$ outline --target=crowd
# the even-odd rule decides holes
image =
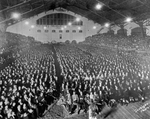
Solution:
[[[46,109],[47,109],[48,105],[52,104],[55,98],[54,95],[57,95],[56,88],[56,83],[57,79],[54,62],[53,53],[51,48],[48,48],[44,46],[40,46],[40,49],[39,47],[35,47],[23,52],[20,57],[15,59],[15,61],[10,64],[2,70],[0,72],[0,118],[3,119],[31,119],[35,119],[43,114]]]
[[[32,37],[28,37],[18,34],[17,34],[6,32],[6,41],[7,41],[1,49],[0,47],[0,70],[4,68],[14,60],[19,57],[21,53],[25,51],[25,50],[30,48],[31,47],[33,46],[31,45],[36,45],[37,43]]]
[[[150,74],[149,69],[150,65],[144,60],[135,53],[129,53],[126,51],[119,49],[115,49],[111,47],[99,47],[95,45],[87,44],[78,44],[74,45],[68,44],[44,44],[32,45],[32,48],[28,43],[22,44],[24,43],[18,43],[17,47],[11,46],[13,49],[11,55],[6,55],[5,53],[0,56],[0,67],[6,62],[8,65],[0,69],[0,119],[36,119],[39,117],[43,116],[43,114],[54,101],[54,100],[59,99],[58,104],[63,106],[72,114],[76,112],[80,114],[83,110],[85,113],[89,111],[89,108],[95,113],[99,114],[103,108],[107,105],[111,107],[115,107],[119,104],[123,105],[127,105],[130,103],[147,100],[149,98],[150,86],[150,80],[149,82]],[[14,59],[10,62],[8,62],[9,57],[10,58]]]
[[[109,105],[114,106],[114,104],[118,103],[122,105],[127,105],[132,102],[145,101],[148,97],[150,89],[150,83],[149,81],[150,73],[148,69],[149,65],[145,64],[137,59],[137,57],[131,57],[123,51],[118,51],[117,53],[111,49],[105,48],[99,48],[97,47],[92,49],[92,46],[84,47],[83,45],[78,48],[73,47],[68,45],[57,48],[57,53],[61,67],[62,71],[62,75],[64,75],[64,82],[62,86],[62,90],[64,95],[64,99],[68,108],[71,112],[78,107],[78,112],[84,107],[94,104],[95,109],[98,114],[106,104]],[[85,112],[88,110],[84,110]]]
[[[43,114],[46,109],[47,109],[48,105],[52,104],[57,95],[58,95],[56,91],[56,82],[57,80],[55,67],[54,63],[54,59],[53,55],[52,48],[48,48],[45,46],[38,46],[42,44],[41,43],[35,42],[33,38],[31,37],[27,37],[22,35],[11,33],[6,33],[7,38],[6,36],[7,43],[3,48],[3,52],[1,52],[0,57],[0,118],[3,119],[25,119],[23,118],[30,119],[35,119]],[[40,51],[42,50],[43,52]]]
[[[146,38],[144,39],[140,36],[125,36],[119,35],[115,34],[117,35],[107,34],[108,33],[104,34],[98,34],[91,36],[87,37],[85,41],[82,43],[88,44],[101,45],[113,47],[118,47],[122,49],[138,49],[143,50],[149,48],[149,44],[150,46],[149,42],[150,38],[149,36],[144,37]]]

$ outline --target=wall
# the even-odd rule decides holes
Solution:
[[[49,12],[44,12],[42,13],[25,20],[8,27],[6,31],[20,34],[28,36],[31,36],[35,38],[36,40],[44,42],[50,42],[54,40],[58,42],[63,42],[67,40],[71,40],[69,41],[75,40],[78,42],[83,41],[86,37],[91,36],[98,33],[96,32],[103,27],[99,24],[92,22],[94,21],[89,20],[86,18],[76,14],[70,11],[68,11],[64,9],[64,11],[53,10],[47,11]],[[50,32],[46,33],[44,31],[44,26],[36,26],[36,20],[46,15],[50,14],[54,14],[55,13],[62,13],[69,14],[73,16],[78,17],[83,21],[83,25],[81,28],[81,29],[83,32],[84,33],[79,33],[78,27],[70,26],[65,29],[65,31],[67,30],[71,31],[74,30],[78,31],[76,33],[68,32],[70,33],[63,32],[62,35],[62,39],[59,38],[60,34],[58,31],[62,28],[60,27],[58,27],[46,26],[48,31]],[[127,35],[131,35],[131,30],[136,27],[138,27],[138,25],[136,23],[132,22],[125,26],[125,29],[127,29]],[[117,26],[113,27],[112,30],[114,30],[114,33],[117,34],[117,32],[120,28]],[[106,33],[108,30],[108,28],[103,28],[100,33]],[[150,26],[147,26],[147,35],[150,35]],[[28,21],[29,23],[29,25],[25,25],[25,21]],[[55,30],[56,30],[57,33],[53,33],[50,31]],[[34,25],[35,27],[36,28],[31,28],[31,25]],[[41,33],[38,33],[37,30],[41,30]],[[93,29],[93,26],[96,26],[96,29]]]
[[[65,10],[66,11],[51,10],[45,13],[45,12],[42,13],[20,22],[8,27],[7,30],[9,32],[11,32],[21,34],[27,36],[31,36],[35,38],[36,40],[44,42],[50,42],[54,40],[58,42],[63,42],[67,40],[71,40],[69,41],[76,40],[78,42],[82,41],[88,36],[90,36],[96,34],[97,32],[101,27],[101,25],[97,24],[96,24],[92,21],[88,20],[87,18],[81,17],[81,16],[69,11]],[[73,15],[73,16],[78,17],[83,21],[83,26],[81,27],[82,33],[79,33],[78,27],[72,26],[68,26],[65,30],[65,31],[67,30],[71,31],[69,33],[63,32],[64,33],[59,33],[59,29],[60,31],[61,29],[60,25],[59,27],[46,26],[48,31],[50,32],[46,33],[44,31],[44,26],[42,26],[36,25],[36,20],[46,15],[50,14],[54,14],[55,13],[63,13]],[[76,30],[77,31],[76,33],[72,33],[72,30]],[[27,26],[25,23],[27,20],[29,23]],[[56,33],[52,33],[52,30],[56,30]],[[31,24],[32,25],[36,26],[33,28],[31,28]],[[93,29],[93,26],[97,26],[96,29]],[[41,33],[37,32],[37,30],[41,30]],[[60,39],[60,34],[62,34],[62,39]]]

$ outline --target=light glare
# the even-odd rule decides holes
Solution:
[[[126,22],[128,22],[128,23],[132,21],[132,18],[128,17],[127,19],[126,17]]]
[[[82,27],[78,27],[78,30],[82,29],[80,28]]]
[[[76,18],[76,21],[79,22],[80,20],[80,18]]]
[[[96,26],[93,26],[93,29],[96,29]]]
[[[96,9],[99,10],[102,8],[102,5],[98,3],[96,6]]]
[[[34,28],[36,26],[32,25],[31,28]]]
[[[27,25],[30,23],[27,21],[24,23]]]
[[[67,26],[64,26],[64,28],[67,28]]]
[[[70,26],[73,24],[70,22],[67,24]]]
[[[109,27],[111,25],[109,23],[105,23],[105,27]]]
[[[12,18],[17,19],[21,18],[20,17],[20,14],[18,13],[12,13]]]

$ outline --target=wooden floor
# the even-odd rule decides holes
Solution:
[[[145,104],[149,104],[146,106],[149,106],[150,104],[150,100],[148,101],[147,101],[144,103],[141,102],[129,104],[128,106],[118,106],[117,110],[111,114],[107,117],[105,119],[150,119],[150,108],[145,111],[142,112],[141,110],[137,111],[139,108]],[[100,116],[96,119],[102,119],[104,118],[101,118]]]
[[[146,104],[147,104],[149,105],[146,105],[150,107],[150,100],[148,101],[147,101],[144,103],[141,102],[129,104],[128,106],[121,106],[119,105],[117,109],[107,116],[105,119],[150,119],[150,108],[145,111],[142,112],[141,110],[137,111],[140,107]],[[89,119],[88,116],[88,114],[73,115],[68,117],[64,118],[65,114],[64,116],[63,111],[58,110],[60,111],[58,111],[54,109],[53,108],[54,113],[56,111],[55,115],[51,114],[51,112],[50,112],[45,115],[46,116],[40,119]],[[98,116],[97,119],[104,119],[104,117],[102,116]],[[57,114],[60,113],[62,114]],[[107,112],[107,109],[106,110]],[[105,113],[105,110],[104,111]]]
[[[150,119],[150,110],[148,110],[144,112],[138,111],[140,112],[135,112],[134,110],[140,107],[138,107],[138,104],[137,104],[131,104],[133,105],[125,106],[120,106],[116,112],[114,112],[104,119]],[[103,119],[100,117],[98,118],[96,119]]]

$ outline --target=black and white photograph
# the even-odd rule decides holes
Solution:
[[[150,0],[0,0],[0,119],[150,119]]]

